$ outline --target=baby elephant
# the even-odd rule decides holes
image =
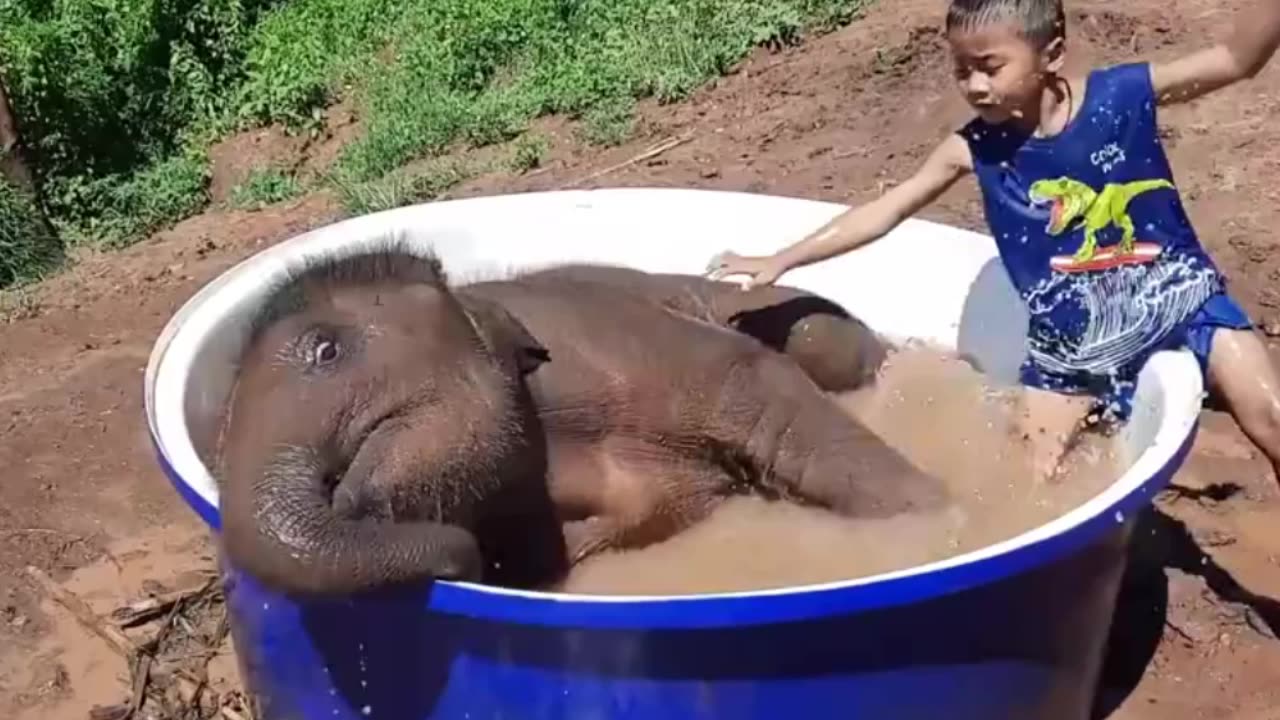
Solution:
[[[351,594],[398,582],[443,578],[534,588],[557,580],[578,560],[602,549],[636,547],[666,538],[704,517],[728,493],[753,491],[821,506],[848,516],[879,516],[938,508],[945,500],[942,486],[837,407],[822,391],[853,389],[873,377],[885,353],[876,335],[833,303],[796,289],[773,287],[744,292],[729,283],[598,266],[566,266],[450,288],[438,261],[429,252],[394,242],[357,254],[313,259],[275,288],[252,325],[221,437],[219,463],[224,548],[233,564],[282,592]]]

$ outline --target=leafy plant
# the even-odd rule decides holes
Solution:
[[[455,147],[505,142],[521,135],[533,117],[560,112],[582,120],[582,136],[594,144],[619,144],[631,133],[633,103],[644,96],[672,102],[741,60],[754,46],[795,43],[806,33],[850,21],[868,0],[290,0],[0,0],[0,67],[55,221],[72,235],[118,247],[200,208],[207,202],[205,146],[227,132],[273,122],[298,127],[316,124],[324,107],[341,95],[354,102],[366,132],[339,157],[338,173],[361,198],[355,207],[378,207],[398,201],[402,180],[380,181],[411,160],[442,154]],[[246,191],[273,197],[293,190],[280,178]],[[537,159],[527,148],[522,163]]]
[[[331,175],[329,181],[338,191],[339,198],[347,212],[354,215],[373,213],[419,202],[435,199],[447,190],[470,176],[472,170],[462,163],[454,161],[437,161],[428,166],[409,171],[390,173],[379,179],[365,181],[355,180],[341,172]]]
[[[294,198],[302,192],[303,187],[296,178],[275,168],[258,168],[251,172],[244,182],[236,186],[232,191],[230,199],[232,205],[240,208],[255,209]]]
[[[549,149],[549,144],[545,137],[534,135],[525,135],[516,141],[510,163],[510,167],[517,172],[526,172],[538,168],[542,163]]]
[[[39,215],[26,196],[4,181],[0,179],[0,289],[40,279],[63,260],[64,249],[60,240],[48,232],[43,223],[39,221]]]

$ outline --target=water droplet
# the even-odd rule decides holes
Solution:
[[[361,711],[363,715],[368,716],[372,716],[372,708],[369,704],[362,707]]]
[[[266,611],[270,609],[270,604],[266,602],[264,602],[262,606],[262,610]]]
[[[1123,512],[1118,510],[1115,514],[1115,519],[1117,523],[1124,523],[1124,516]]]

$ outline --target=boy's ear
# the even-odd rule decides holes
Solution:
[[[1065,62],[1065,39],[1060,36],[1055,38],[1047,44],[1041,52],[1041,63],[1044,70],[1049,73],[1057,74],[1061,72]]]

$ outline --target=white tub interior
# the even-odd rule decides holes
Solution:
[[[611,189],[483,197],[407,207],[341,222],[282,242],[237,265],[202,289],[177,312],[156,342],[144,381],[148,421],[162,453],[190,487],[216,507],[217,489],[202,457],[231,382],[245,324],[262,292],[290,261],[312,253],[355,247],[393,233],[434,246],[455,283],[515,269],[573,261],[600,261],[654,271],[699,274],[712,254],[727,247],[745,253],[764,253],[799,238],[844,209],[841,205],[774,196],[683,189]],[[1024,352],[1025,314],[987,236],[913,218],[884,239],[848,255],[792,271],[783,281],[833,298],[893,341],[917,340],[958,351],[995,380],[1013,383]],[[1131,464],[1122,477],[1092,500],[1046,525],[974,552],[892,574],[914,573],[999,553],[1063,531],[1105,510],[1163,467],[1189,433],[1201,405],[1202,384],[1194,358],[1187,352],[1163,352],[1152,358],[1140,377],[1132,420],[1125,427],[1123,443]],[[871,576],[847,584],[870,583],[883,576]]]

